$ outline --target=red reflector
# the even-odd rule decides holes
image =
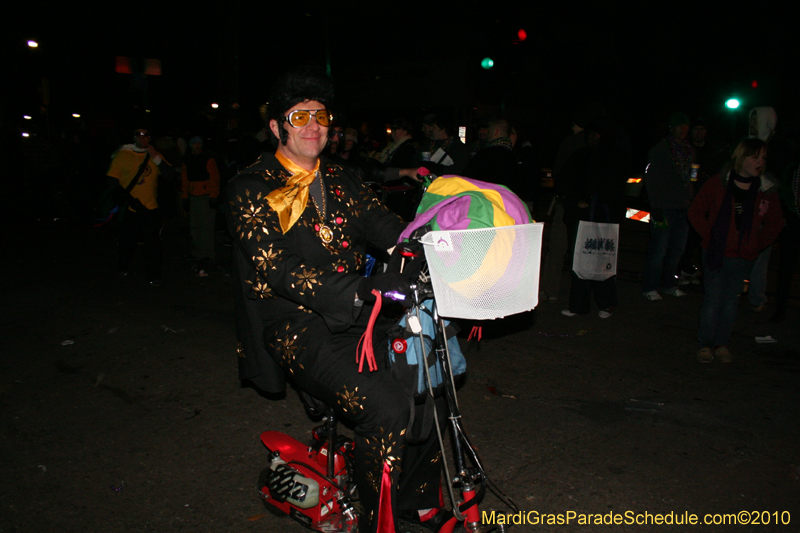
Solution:
[[[400,354],[405,352],[407,348],[407,344],[405,340],[401,338],[393,340],[392,344],[392,348],[395,353]]]
[[[130,62],[130,58],[121,56],[117,56],[115,59],[115,72],[120,73],[131,74],[132,72]]]

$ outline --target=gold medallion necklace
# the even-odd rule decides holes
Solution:
[[[317,231],[319,237],[324,244],[329,244],[333,239],[333,231],[325,224],[326,204],[326,199],[324,187],[321,174],[317,173],[317,177],[320,187],[322,202],[322,210],[320,210],[319,206],[314,198],[312,196],[312,201],[316,209],[319,219],[319,227]]]

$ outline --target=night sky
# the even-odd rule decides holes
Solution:
[[[368,2],[287,3],[232,0],[203,7],[200,2],[20,3],[20,15],[6,16],[7,29],[2,36],[13,83],[4,83],[4,122],[12,124],[21,113],[36,113],[41,102],[38,86],[43,75],[50,81],[50,115],[80,112],[86,119],[127,116],[134,104],[152,108],[152,116],[175,120],[218,101],[226,110],[234,102],[240,104],[241,124],[253,124],[273,80],[284,69],[299,62],[330,63],[342,111],[353,117],[368,116],[387,121],[400,112],[416,120],[427,110],[444,110],[469,119],[498,111],[541,131],[567,126],[574,108],[597,101],[629,127],[655,139],[671,110],[682,110],[732,128],[721,103],[734,93],[744,99],[743,111],[758,105],[773,105],[779,114],[778,128],[797,128],[797,71],[800,57],[797,34],[798,8],[777,8],[773,2],[752,3],[746,10],[739,5],[655,2],[628,4],[596,3],[586,9],[573,2]],[[162,76],[148,78],[147,94],[131,92],[131,76],[114,73],[114,56],[158,58],[162,63]],[[486,72],[479,67],[482,57],[494,58],[495,68]],[[520,27],[528,33],[526,41],[514,43]],[[28,39],[36,39],[41,47],[32,51],[25,44]]]

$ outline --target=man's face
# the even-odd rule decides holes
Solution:
[[[270,121],[271,131],[279,138],[280,128],[284,128],[289,134],[285,144],[281,143],[278,148],[284,156],[307,170],[312,170],[316,164],[319,156],[328,141],[328,127],[319,125],[313,112],[326,109],[324,105],[314,100],[307,100],[292,107],[285,112],[283,116],[288,117],[291,112],[297,110],[310,110],[312,115],[306,125],[298,128],[290,125],[285,119],[280,124],[274,119]]]
[[[332,149],[338,148],[338,147],[343,136],[343,130],[341,126],[333,126],[331,133],[330,144]]]
[[[422,131],[424,136],[429,139],[433,140],[432,125],[428,124],[423,124],[422,127]]]
[[[487,140],[489,135],[489,131],[488,127],[480,127],[478,130],[478,136],[479,140],[483,141]]]
[[[697,125],[691,129],[691,139],[696,143],[702,143],[705,141],[707,134],[707,128],[703,125]]]
[[[136,130],[134,137],[134,142],[136,147],[141,149],[145,149],[149,147],[150,143],[150,136],[147,130],[141,129]]]
[[[445,129],[441,129],[437,124],[433,124],[431,128],[432,128],[432,140],[444,140],[448,138],[447,133]]]
[[[679,125],[673,126],[670,130],[672,136],[677,139],[681,140],[685,140],[687,138],[689,131],[689,124],[681,124]]]

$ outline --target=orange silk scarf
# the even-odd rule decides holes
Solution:
[[[278,214],[280,226],[284,234],[295,224],[302,214],[306,206],[309,194],[308,187],[314,180],[319,167],[319,159],[313,171],[305,170],[284,156],[277,150],[275,155],[281,165],[292,174],[284,187],[275,190],[268,194],[266,199],[271,208]]]

